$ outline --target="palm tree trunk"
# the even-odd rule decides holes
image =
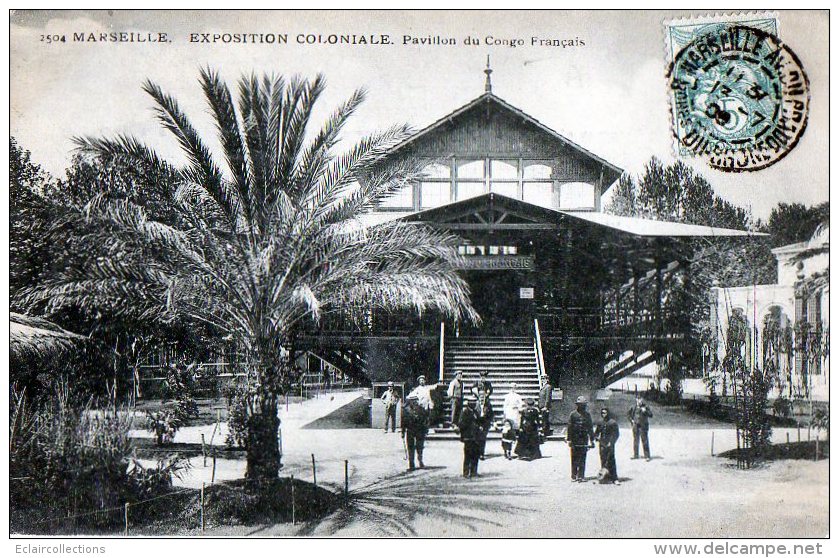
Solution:
[[[247,447],[247,465],[245,475],[247,479],[258,480],[272,480],[278,477],[280,465],[280,458],[278,436],[280,421],[278,415],[278,398],[275,394],[261,393],[257,397],[258,401],[252,407],[253,411],[248,418]]]

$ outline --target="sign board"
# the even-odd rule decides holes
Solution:
[[[534,270],[534,260],[532,256],[516,255],[498,255],[496,256],[464,256],[461,264],[458,268],[464,270]]]
[[[519,292],[520,299],[535,299],[534,287],[520,287]]]

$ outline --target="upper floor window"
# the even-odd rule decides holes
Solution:
[[[422,181],[413,188],[406,188],[383,202],[380,206],[385,209],[402,209],[409,210],[428,209],[492,192],[545,207],[556,208],[558,200],[554,188],[556,173],[555,166],[551,160],[535,160],[515,158],[453,158],[430,161],[423,170],[424,174]],[[566,203],[560,207],[593,207],[590,195],[588,200],[576,201],[580,194],[574,195],[570,189],[567,194],[563,188]],[[594,189],[589,186],[591,195]]]
[[[590,209],[595,207],[595,190],[592,184],[580,182],[565,183],[561,185],[560,194],[559,207],[563,209]]]

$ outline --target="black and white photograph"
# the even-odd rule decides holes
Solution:
[[[645,555],[748,554],[748,540],[761,539],[761,554],[820,554],[830,535],[829,514],[829,21],[829,10],[9,10],[9,186],[8,529],[16,553],[105,553],[108,544],[199,538],[340,538],[665,540],[641,548]]]

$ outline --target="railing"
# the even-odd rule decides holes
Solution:
[[[443,383],[444,379],[444,354],[445,349],[444,345],[445,335],[445,322],[441,320],[440,325],[440,334],[439,357],[439,382]]]
[[[436,332],[439,317],[431,313],[419,317],[409,312],[388,312],[376,310],[372,310],[365,316],[355,321],[342,316],[323,316],[321,320],[317,325],[313,324],[305,330],[306,334],[319,336],[324,335],[356,335],[360,336],[381,335],[392,335],[433,336]]]
[[[540,390],[543,384],[542,379],[543,374],[546,374],[541,339],[539,324],[538,318],[534,319],[535,340],[534,342],[537,355],[539,382]]]

